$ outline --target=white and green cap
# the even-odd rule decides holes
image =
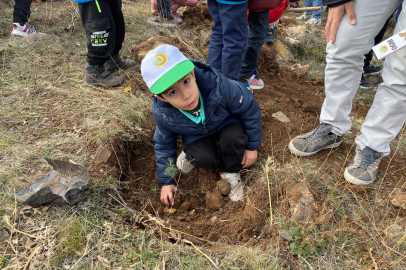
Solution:
[[[171,45],[163,44],[148,52],[141,63],[141,73],[144,81],[153,94],[159,94],[163,92],[180,79],[189,73],[194,69],[193,63],[182,54],[179,49]]]

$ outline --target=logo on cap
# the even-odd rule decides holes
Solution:
[[[159,53],[154,56],[154,63],[157,67],[161,67],[165,65],[167,62],[167,56],[161,53]]]
[[[383,47],[379,47],[381,48],[379,49],[381,53],[386,53],[388,50],[387,46],[381,46]]]

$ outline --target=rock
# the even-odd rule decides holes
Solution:
[[[290,204],[291,219],[297,222],[307,222],[309,221],[315,206],[315,202],[313,196],[309,190],[303,182],[292,187],[288,187],[287,191],[289,206]]]
[[[23,204],[38,205],[50,203],[62,204],[64,203],[71,204],[75,204],[83,200],[89,196],[90,192],[88,187],[89,175],[88,169],[86,167],[66,161],[47,159],[46,160],[53,168],[50,174],[32,185],[32,186],[16,194],[16,199]]]
[[[179,209],[183,211],[187,211],[192,208],[192,204],[188,201],[183,202],[180,206]]]
[[[210,218],[210,222],[213,223],[218,219],[217,216],[214,216]]]
[[[178,49],[182,51],[183,49],[184,48],[180,45],[174,42],[174,40],[170,38],[162,36],[154,36],[145,41],[142,42],[134,46],[131,50],[134,57],[134,61],[141,62],[142,60],[149,51],[156,48],[157,47],[162,44],[169,44],[174,46],[178,48]]]
[[[213,194],[215,193],[208,192],[206,195],[205,199],[206,205],[207,208],[214,211],[214,210],[218,210],[218,209],[223,207],[226,202],[224,200],[221,195]]]
[[[294,240],[293,239],[290,233],[288,232],[290,231],[284,230],[280,230],[279,233],[280,237],[290,242]]]
[[[298,46],[300,45],[300,41],[296,39],[288,37],[285,37],[285,41],[289,44],[291,45]]]
[[[94,163],[106,163],[110,157],[111,155],[111,151],[103,146],[101,145],[100,145],[96,152],[94,160]]]
[[[218,181],[217,180],[216,185],[217,189],[224,195],[228,195],[229,194],[231,190],[231,186],[230,185],[226,180],[223,179]]]
[[[208,240],[210,241],[217,242],[219,239],[219,237],[217,233],[211,232],[207,237]]]
[[[406,209],[406,192],[400,192],[393,197],[391,201],[393,205],[400,207],[404,209]]]
[[[280,111],[277,112],[272,114],[272,118],[273,117],[279,121],[282,122],[290,122],[290,119],[284,114]]]

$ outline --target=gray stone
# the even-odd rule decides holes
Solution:
[[[47,159],[46,160],[53,168],[50,174],[32,185],[32,186],[16,194],[16,199],[23,204],[38,205],[50,203],[63,204],[65,203],[70,204],[75,204],[87,198],[91,192],[88,187],[89,175],[88,170],[86,167],[66,161]]]
[[[284,114],[280,111],[277,112],[272,114],[272,117],[276,118],[278,121],[283,122],[290,122],[290,119]]]
[[[290,233],[288,232],[290,231],[284,230],[280,230],[279,233],[280,237],[290,242],[294,240],[293,239]]]

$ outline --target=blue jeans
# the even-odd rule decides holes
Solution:
[[[231,80],[238,80],[243,59],[247,46],[248,32],[246,24],[247,20],[246,11],[247,13],[248,2],[234,5],[220,3],[215,0],[207,0],[208,8],[211,15],[214,20],[209,46],[209,50],[207,59],[207,63],[218,70]]]
[[[248,41],[247,51],[244,58],[241,69],[240,77],[247,79],[251,77],[258,66],[258,60],[261,48],[263,46],[264,42],[269,26],[269,11],[257,12],[250,10],[248,20],[249,24]]]
[[[168,0],[157,0],[157,4],[159,13],[160,13],[160,17],[164,19],[168,19],[172,20],[173,18],[172,14],[171,9],[170,1]]]
[[[303,12],[306,14],[312,14],[312,18],[321,18],[321,14],[323,9],[323,1],[321,0],[305,0],[305,7],[310,7],[321,6],[321,9],[317,11],[309,11]]]

